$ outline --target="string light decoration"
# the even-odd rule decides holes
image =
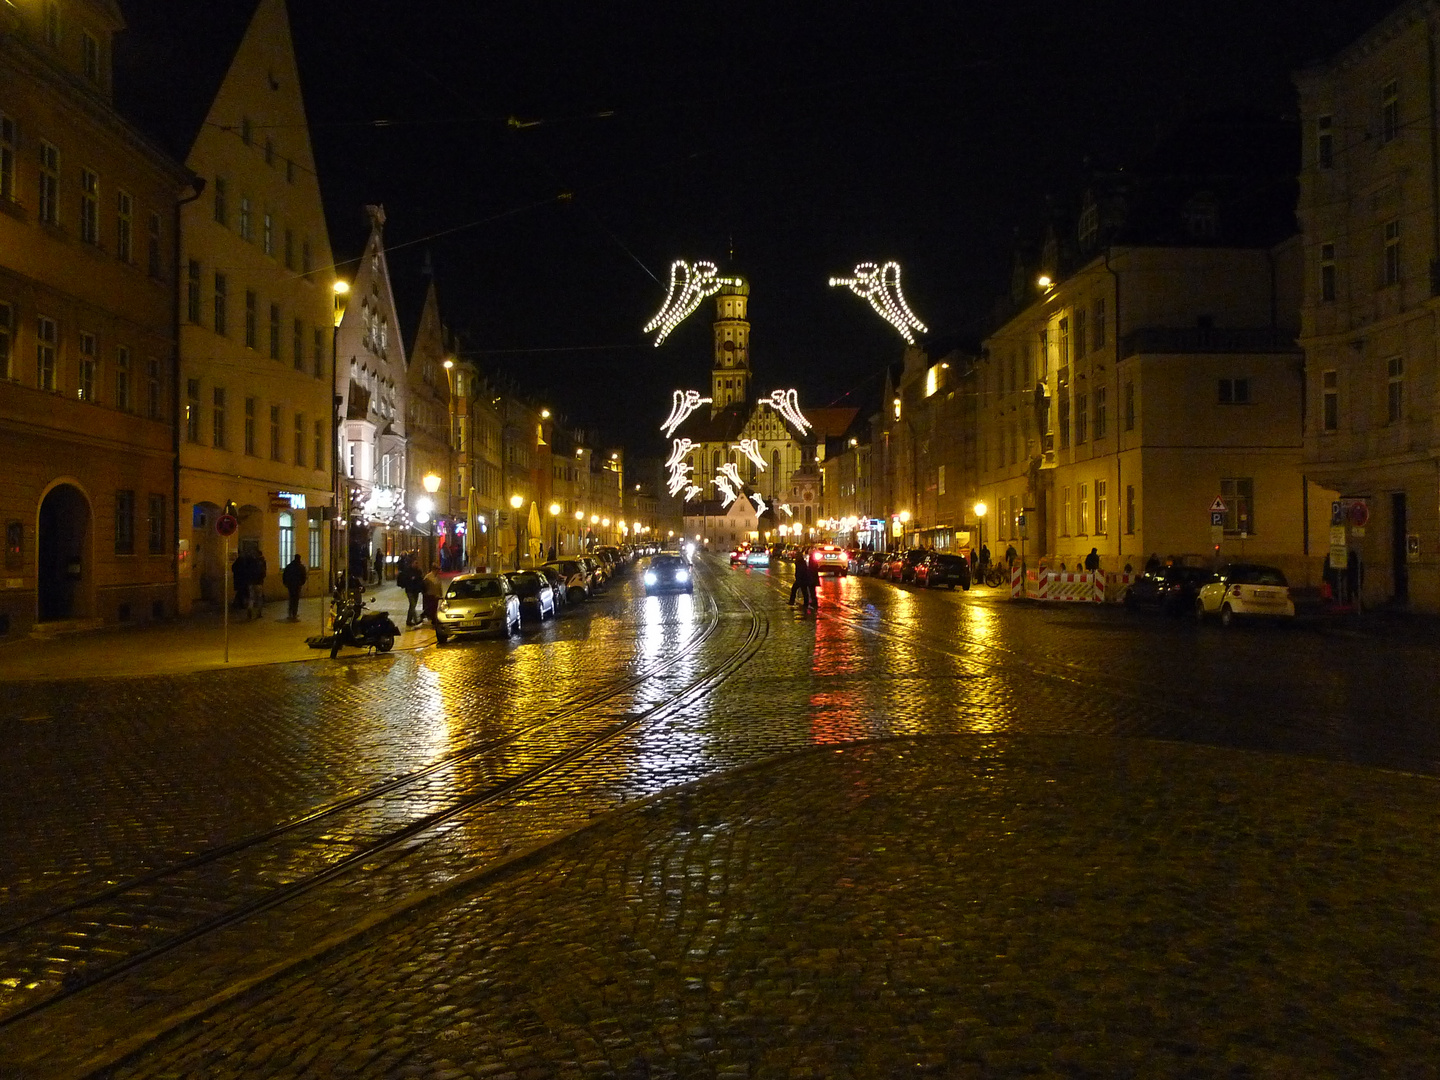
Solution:
[[[697,496],[703,493],[704,489],[691,483],[685,490],[684,499],[685,503],[691,501]]]
[[[723,505],[727,507],[733,503],[739,497],[738,493],[724,476],[720,476],[713,479],[712,482],[721,492]]]
[[[789,504],[780,504],[780,509],[789,517],[793,517],[793,510]]]
[[[928,334],[928,329],[908,307],[903,296],[900,280],[901,268],[899,263],[892,260],[881,265],[871,262],[860,263],[855,269],[853,278],[829,278],[830,287],[844,286],[869,303],[882,318],[893,325],[910,345],[916,344],[912,330]]]
[[[745,485],[739,474],[737,464],[733,462],[726,462],[719,467],[718,472],[737,490],[742,490]]]
[[[689,438],[672,439],[672,451],[665,463],[665,467],[672,470],[678,465],[683,464],[683,460],[694,446],[693,442]],[[686,465],[685,469],[689,470],[690,466]]]
[[[671,437],[674,431],[693,412],[701,405],[712,403],[713,399],[709,397],[701,397],[698,391],[692,390],[686,391],[674,390],[672,409],[668,418],[661,426],[662,433],[667,437]]]
[[[734,448],[738,449],[756,465],[760,471],[765,471],[766,463],[758,448],[759,440],[748,438],[740,440],[739,444],[734,444]]]
[[[681,466],[680,468],[672,472],[668,480],[668,494],[673,496],[692,484],[687,474],[689,466]]]
[[[769,397],[760,400],[759,404],[774,408],[781,416],[795,427],[804,435],[812,425],[801,413],[798,406],[798,392],[793,389],[772,391]]]
[[[665,464],[670,474],[668,480],[668,494],[673,497],[690,484],[689,474],[693,471],[693,467],[684,459],[693,447],[692,441],[686,438],[672,440],[672,451]]]
[[[717,265],[704,260],[693,264],[677,259],[671,266],[669,291],[661,308],[642,330],[647,333],[659,330],[654,343],[657,348],[680,323],[697,309],[703,300],[716,294],[725,285],[739,286],[744,283],[738,278],[719,276]]]
[[[767,505],[759,493],[756,493],[751,496],[758,516],[762,516],[766,513]]]

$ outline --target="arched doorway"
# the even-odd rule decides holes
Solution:
[[[192,511],[192,574],[195,582],[193,595],[202,600],[214,603],[224,603],[226,596],[226,582],[228,571],[222,560],[222,539],[215,533],[215,523],[222,510],[217,504],[209,502],[196,502]]]
[[[90,615],[90,592],[93,576],[90,554],[90,507],[85,495],[74,485],[61,483],[47,493],[40,506],[37,536],[38,557],[37,616],[39,621],[65,620]]]

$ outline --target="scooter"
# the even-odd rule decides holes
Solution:
[[[330,654],[333,659],[344,645],[373,649],[381,653],[390,651],[401,632],[385,611],[363,613],[364,601],[358,594],[351,602],[342,595],[336,598],[334,623]]]

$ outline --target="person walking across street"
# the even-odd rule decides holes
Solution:
[[[403,558],[397,576],[397,583],[406,594],[408,602],[406,621],[406,627],[419,626],[422,620],[416,609],[423,590],[424,576],[419,569],[416,557],[412,554]]]
[[[433,628],[439,633],[440,629],[438,622],[438,608],[443,590],[443,583],[438,570],[433,568],[423,578],[422,583],[423,605],[423,618],[429,620]]]
[[[249,596],[249,579],[250,569],[247,552],[242,550],[237,552],[231,566],[232,582],[234,597],[231,607],[236,611],[248,608]]]
[[[794,559],[794,579],[788,603],[793,606],[797,593],[801,594],[803,600],[803,586],[804,574],[807,558],[804,550],[797,547]]]
[[[249,591],[250,616],[254,618],[263,618],[265,600],[264,589],[264,581],[268,572],[267,563],[262,552],[256,551],[250,555]]]
[[[384,572],[385,556],[383,548],[377,548],[374,559],[374,570],[375,584],[380,585],[384,583]]]
[[[805,561],[804,592],[805,606],[801,610],[812,610],[818,614],[818,603],[817,588],[819,576],[819,571],[811,564],[808,555]]]
[[[1100,566],[1100,559],[1097,548],[1093,547],[1091,551],[1085,558],[1084,563],[1084,567],[1087,572],[1093,572],[1099,570]]]
[[[1004,554],[1007,570],[1013,570],[1014,565],[1018,557],[1018,553],[1012,543],[1007,548]]]
[[[292,559],[283,569],[281,579],[288,593],[288,621],[295,622],[299,621],[298,609],[302,590],[308,576],[305,564],[297,552]]]

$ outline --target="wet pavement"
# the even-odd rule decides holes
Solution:
[[[819,618],[786,607],[787,575],[705,567],[695,597],[643,598],[633,584],[511,641],[183,676],[11,684],[0,704],[0,790],[20,794],[0,823],[0,1018],[35,1011],[0,1027],[0,1075],[251,1076],[884,1076],[900,1074],[1406,1074],[1436,1059],[1435,895],[1438,652],[1423,630],[1375,634],[1261,626],[1234,631],[1088,605],[1056,608],[851,579],[823,581]]]

